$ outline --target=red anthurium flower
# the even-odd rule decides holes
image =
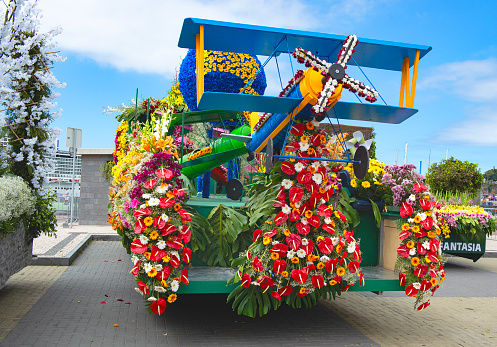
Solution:
[[[353,238],[354,232],[352,231],[344,230],[344,232],[343,232],[346,239],[350,244],[353,240],[354,242]]]
[[[356,259],[360,261],[361,261],[360,254],[360,250],[359,245],[356,244],[356,246],[354,252],[354,259]]]
[[[422,221],[421,222],[422,227],[426,230],[431,230],[431,227],[432,229],[434,223],[432,218],[429,218],[429,217]]]
[[[351,283],[347,285],[341,289],[341,291],[345,291],[349,289],[351,287],[355,285],[355,283]]]
[[[280,200],[284,200],[286,199],[285,192],[285,188],[282,186],[281,186],[278,194],[276,198]]]
[[[150,294],[150,290],[149,286],[142,282],[143,281],[138,281],[138,287],[140,291],[147,295]]]
[[[298,209],[292,209],[292,211],[289,215],[288,219],[291,221],[297,221],[300,217],[301,216]]]
[[[312,253],[313,249],[313,245],[314,245],[312,240],[309,240],[307,244],[305,246],[303,245],[300,247],[306,252],[306,256],[307,256]]]
[[[278,243],[274,245],[273,245],[271,249],[272,254],[273,253],[277,253],[279,256],[280,257],[285,257],[288,251],[288,246],[282,243]]]
[[[301,245],[301,237],[297,234],[292,233],[291,235],[286,237],[286,242],[291,249],[295,250],[295,251],[299,249]]]
[[[430,289],[432,286],[431,282],[427,281],[428,280],[423,280],[420,284],[420,291],[424,292]]]
[[[402,256],[403,257],[409,257],[409,247],[408,249],[407,245],[401,245],[397,250],[398,255]]]
[[[191,221],[191,214],[189,213],[184,209],[180,209],[177,211],[180,216],[187,221]]]
[[[279,274],[285,270],[287,264],[285,260],[281,259],[279,260],[275,260],[273,264],[273,270],[275,273]]]
[[[339,265],[343,265],[342,264],[344,260],[348,255],[349,254],[345,251],[344,251],[340,259],[339,264]]]
[[[335,232],[334,228],[327,224],[323,224],[321,227],[321,228],[329,233],[333,233]]]
[[[284,173],[288,175],[292,175],[295,174],[295,170],[294,166],[291,162],[287,161],[283,161],[281,165],[281,169]]]
[[[273,207],[283,207],[287,205],[287,202],[284,200],[277,200],[273,203]]]
[[[178,237],[173,236],[173,239],[171,240],[167,240],[166,243],[168,247],[175,249],[181,249],[183,246],[182,242],[180,241]]]
[[[300,183],[304,184],[309,182],[312,178],[312,174],[308,171],[304,169],[297,175],[297,179]]]
[[[433,264],[430,264],[430,270],[429,268],[430,275],[432,278],[436,278],[437,276],[437,272],[435,264],[431,263]]]
[[[173,172],[170,170],[166,168],[161,168],[155,171],[155,172],[158,177],[164,179],[168,180],[172,178],[173,176]]]
[[[134,211],[134,217],[136,218],[140,218],[138,217],[150,215],[153,213],[153,210],[149,208],[141,208],[143,209],[138,209]]]
[[[264,291],[269,288],[273,287],[274,285],[274,280],[268,276],[264,276],[264,278],[260,285],[260,288]]]
[[[191,257],[191,249],[184,247],[182,251],[182,258],[183,262],[188,263],[190,263]]]
[[[333,215],[333,211],[332,210],[328,205],[322,204],[318,206],[318,214],[323,217],[330,217]]]
[[[402,240],[403,240],[409,237],[412,233],[408,230],[404,230],[399,233],[399,239]]]
[[[429,242],[430,246],[430,250],[433,252],[437,252],[440,244],[440,241],[436,239],[430,239]]]
[[[311,264],[307,266],[302,268],[302,270],[305,270],[308,274],[312,271],[316,270],[316,268],[314,264]]]
[[[313,193],[317,193],[319,191],[319,187],[314,181],[310,181],[304,185],[306,190],[310,192],[311,194]]]
[[[305,124],[294,124],[290,130],[290,133],[297,136],[302,136],[306,130],[306,128]]]
[[[307,280],[307,271],[303,270],[294,269],[291,273],[292,278],[297,282],[304,284]]]
[[[299,209],[299,212],[301,216],[304,216],[307,211],[311,209],[310,205],[309,204],[307,200]]]
[[[417,184],[414,184],[413,189],[418,192],[426,191],[429,189],[424,185],[419,183],[415,183]]]
[[[407,296],[416,296],[418,292],[418,289],[415,288],[413,284],[412,284],[407,287],[406,286],[405,292]]]
[[[182,227],[180,230],[180,239],[185,243],[186,243],[190,242],[191,238],[191,230],[189,226],[185,224]]]
[[[253,242],[256,242],[259,238],[260,237],[262,236],[262,230],[258,229],[256,229],[253,233]]]
[[[418,277],[423,277],[428,271],[428,267],[427,265],[423,265],[419,264],[413,271],[413,273]]]
[[[348,268],[351,273],[355,273],[358,269],[360,264],[358,261],[351,261],[353,262],[349,262]]]
[[[359,273],[360,279],[360,286],[364,286],[365,285],[364,274],[361,270]]]
[[[135,223],[135,228],[134,230],[136,234],[139,234],[144,231],[147,227],[145,224],[143,219],[137,219],[137,221]]]
[[[415,233],[415,235],[416,237],[421,238],[427,235],[427,232],[423,229],[422,229],[417,233]]]
[[[417,250],[420,255],[425,255],[427,251],[423,246],[422,243],[418,242],[417,245]]]
[[[138,238],[131,243],[130,248],[131,252],[135,254],[141,254],[145,253],[148,249],[148,244],[143,245]]]
[[[426,301],[428,302],[425,302],[422,304],[418,306],[417,310],[420,311],[424,309],[430,305],[430,301]]]
[[[171,254],[170,259],[170,263],[173,268],[177,269],[179,266],[179,259],[175,254]]]
[[[151,303],[150,306],[151,311],[159,315],[163,313],[165,311],[167,302],[166,301],[165,299],[161,298],[160,298],[156,301]]]
[[[164,227],[159,229],[161,232],[161,236],[166,236],[173,233],[177,231],[177,227],[171,224],[166,224],[163,226]]]
[[[426,210],[430,209],[432,205],[430,201],[425,199],[420,199],[420,204],[422,208]]]
[[[188,270],[189,269],[185,268],[180,272],[182,273],[181,278],[181,282],[186,285],[188,285],[189,282],[188,277]]]
[[[263,269],[262,263],[259,260],[257,256],[256,255],[253,259],[252,264],[253,269],[256,271],[262,271]]]
[[[300,149],[300,143],[297,141],[292,141],[286,146],[285,147],[285,151],[290,152],[294,152]]]
[[[160,281],[165,280],[168,278],[171,272],[171,268],[168,266],[163,266],[162,270],[157,272],[156,278]]]
[[[404,202],[400,208],[400,214],[402,218],[407,218],[413,214],[413,207],[405,202]]]
[[[173,190],[172,188],[172,193],[176,196],[181,196],[186,195],[186,190],[181,188],[181,189],[174,188]]]
[[[339,210],[336,211],[339,213],[339,214],[341,221],[345,223],[347,222],[347,220],[344,214]]]
[[[278,292],[281,296],[285,296],[291,294],[293,291],[293,287],[289,285],[288,285],[279,289],[278,288]]]
[[[156,262],[160,260],[167,255],[167,252],[159,248],[154,245],[151,246],[151,251],[150,260]]]
[[[288,214],[287,214],[282,211],[281,211],[275,216],[274,221],[275,225],[281,225],[286,222],[288,218]]]
[[[320,288],[324,286],[324,281],[323,276],[319,275],[313,275],[311,278],[312,285],[317,288]]]
[[[437,285],[431,288],[432,294],[433,295],[434,295],[436,291],[439,287],[439,285]]]
[[[143,186],[143,188],[148,189],[149,189],[155,186],[157,182],[157,180],[150,180],[146,182]]]
[[[432,263],[436,263],[438,262],[438,258],[437,253],[430,251],[428,251],[426,255],[426,256]]]
[[[333,244],[332,240],[328,237],[325,237],[324,240],[319,242],[318,245],[319,250],[324,254],[331,254],[333,250]]]
[[[405,286],[405,280],[406,276],[405,273],[399,273],[399,281],[401,286]]]
[[[309,206],[310,204],[311,208],[314,208],[319,200],[321,199],[321,195],[318,193],[316,192],[312,194],[308,201],[309,201]]]
[[[167,208],[171,207],[176,203],[174,199],[170,198],[162,197],[160,199],[159,206],[164,209]]]
[[[272,291],[271,294],[273,298],[277,300],[281,300],[281,298],[280,294],[276,291]]]
[[[299,202],[302,198],[304,194],[304,190],[301,188],[296,186],[292,186],[289,191],[289,197],[290,201],[294,203]]]
[[[312,147],[316,147],[316,146],[320,145],[320,134],[318,133],[314,133],[310,136],[310,140],[309,142]]]
[[[241,279],[241,284],[244,288],[248,288],[249,287],[251,283],[251,279],[249,274],[244,274]]]
[[[341,283],[342,279],[342,276],[336,276],[332,279],[334,280],[338,283]]]
[[[157,219],[157,225],[155,225],[159,230],[163,228],[166,224],[166,221],[162,216]],[[154,221],[155,223],[155,218]]]
[[[318,229],[321,224],[321,222],[318,215],[314,215],[309,218],[307,218],[308,223],[314,227]]]
[[[132,274],[136,276],[138,275],[139,271],[139,266],[141,262],[142,261],[138,261],[134,266],[132,270],[131,271]]]
[[[305,297],[309,292],[306,290],[303,292],[298,291],[296,295],[300,297]]]
[[[334,193],[334,187],[330,187],[330,188],[326,190],[326,191],[323,195],[323,199],[327,202],[328,202]]]
[[[270,238],[274,236],[278,233],[278,230],[277,229],[273,229],[269,231],[268,231],[263,234],[263,237],[270,237]]]

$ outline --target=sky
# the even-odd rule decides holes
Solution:
[[[338,0],[334,1],[272,0],[237,1],[233,0],[188,0],[178,1],[148,0],[139,2],[126,0],[89,0],[76,2],[64,0],[38,0],[38,7],[42,9],[41,30],[46,31],[59,25],[63,30],[57,39],[60,54],[66,58],[65,62],[56,63],[52,72],[67,87],[55,91],[61,93],[56,110],[62,108],[63,114],[52,125],[63,130],[60,140],[60,148],[65,149],[65,127],[82,128],[82,148],[113,148],[114,134],[118,124],[113,115],[102,113],[106,107],[130,104],[138,89],[140,98],[165,96],[187,50],[176,47],[184,18],[190,17],[345,35],[354,34],[359,37],[432,46],[432,50],[420,62],[414,107],[420,111],[399,125],[365,122],[342,122],[351,125],[374,126],[376,134],[377,158],[388,164],[403,164],[407,147],[406,161],[416,165],[425,174],[429,163],[441,162],[447,156],[479,164],[482,173],[497,165],[497,22],[494,17],[497,12],[497,1],[475,1]],[[401,73],[367,69],[366,74],[389,105],[398,105]],[[270,63],[267,68],[268,84],[266,95],[277,95],[281,89],[275,67]],[[280,66],[284,83],[292,77],[288,62]],[[356,79],[367,82],[361,72],[350,69],[347,73]],[[344,91],[342,100],[354,100],[349,94]]]

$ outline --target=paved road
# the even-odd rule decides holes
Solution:
[[[380,296],[370,293],[346,293],[335,301],[323,301],[312,309],[295,310],[282,308],[261,318],[253,319],[236,315],[226,303],[226,295],[180,295],[176,303],[168,306],[163,316],[149,315],[140,296],[134,291],[135,283],[128,271],[132,267],[129,258],[119,242],[93,242],[70,267],[29,266],[11,278],[6,287],[0,291],[0,346],[178,346],[250,346],[259,345],[334,346],[497,346],[497,288],[497,258],[483,258],[476,263],[452,257],[447,266],[447,279],[432,300],[432,306],[421,312],[413,311],[413,300],[398,292]]]

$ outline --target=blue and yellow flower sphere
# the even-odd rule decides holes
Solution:
[[[204,56],[204,91],[238,93],[253,76],[261,69],[252,83],[248,86],[244,92],[246,94],[263,95],[267,85],[264,70],[260,62],[256,56],[247,54],[212,51],[205,51]],[[191,111],[198,111],[197,105],[196,84],[196,50],[190,49],[181,63],[179,77],[179,88],[187,105]]]

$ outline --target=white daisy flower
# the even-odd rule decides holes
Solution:
[[[139,258],[135,255],[134,254],[131,258],[132,261],[135,266],[136,264],[139,260]]]
[[[286,205],[282,207],[282,212],[286,214],[290,214],[292,210],[288,205]]]
[[[148,202],[148,205],[151,206],[158,206],[160,202],[160,200],[156,198],[152,197],[154,198],[150,198]]]
[[[140,207],[142,209],[147,208],[147,204],[141,204]]]
[[[144,263],[143,266],[144,270],[147,272],[151,271],[153,268],[153,267],[150,263],[146,262],[148,263]]]
[[[302,224],[307,225],[308,223],[307,218],[306,217],[302,217],[300,221]]]
[[[325,263],[329,260],[331,259],[327,256],[322,256],[319,261]]]
[[[297,173],[299,173],[304,169],[304,165],[302,163],[298,162],[298,163],[294,165],[294,168]]]
[[[152,302],[157,301],[157,298],[156,298],[152,296],[148,298],[147,301]]]
[[[414,223],[414,218],[409,218],[408,221],[408,223]]]
[[[427,250],[431,249],[430,248],[430,244],[428,240],[424,241],[422,244],[423,248],[425,248]]]
[[[148,243],[148,238],[146,236],[142,234],[139,238],[140,241],[142,245],[147,245]]]
[[[290,259],[294,257],[295,256],[295,252],[294,250],[291,250],[287,251],[287,258]]]
[[[161,293],[165,293],[166,291],[166,289],[161,286],[155,286],[154,289],[157,292]]]
[[[169,188],[169,185],[165,184],[162,184],[158,186],[157,187],[155,190],[157,193],[162,194],[166,194]]]
[[[299,258],[305,258],[306,254],[306,252],[302,249],[298,249],[296,253]]]
[[[286,189],[290,189],[292,187],[293,183],[290,179],[283,179],[282,182],[282,186]]]
[[[302,201],[297,202],[295,204],[295,208],[300,208],[302,205]]]
[[[163,268],[162,264],[155,264],[154,267],[157,271],[161,271]]]
[[[410,256],[414,256],[416,253],[416,248],[412,247],[414,248],[412,248],[409,250],[409,254]]]
[[[161,218],[164,222],[168,222],[170,219],[167,215],[163,213],[161,216]]]
[[[166,245],[166,242],[163,240],[161,240],[157,242],[156,245],[158,248],[162,250],[165,249]]]
[[[319,164],[318,161],[315,161],[314,163],[310,165],[310,166],[314,168],[315,171],[317,172],[319,168]]]
[[[326,217],[324,220],[325,224],[331,224],[332,220],[330,217]]]
[[[320,185],[322,182],[322,175],[318,173],[316,173],[312,175],[312,178],[316,184]]]
[[[413,194],[411,194],[408,199],[412,201],[415,201],[416,199],[415,195]]]
[[[177,280],[173,280],[171,283],[171,289],[174,293],[175,292],[179,289],[179,282]]]
[[[299,143],[300,145],[300,151],[305,152],[309,149],[309,144],[306,142],[301,142]]]
[[[426,213],[422,213],[419,215],[421,219],[421,221],[424,221],[427,217]]]
[[[151,195],[147,193],[143,193],[145,194],[142,194],[142,198],[147,200],[151,198]]]
[[[308,239],[304,238],[301,239],[301,244],[305,246],[309,243]]]
[[[333,246],[336,246],[339,242],[339,238],[337,237],[332,237],[331,239]]]
[[[414,288],[419,290],[421,286],[422,285],[418,282],[412,284]]]
[[[352,242],[350,242],[347,248],[347,251],[349,254],[354,252],[355,250],[356,244],[353,240]]]

